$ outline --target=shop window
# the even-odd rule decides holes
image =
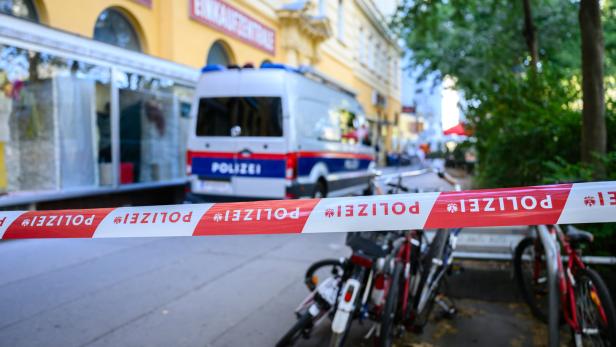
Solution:
[[[0,45],[0,148],[0,192],[54,190],[95,186],[106,181],[104,165],[110,162],[110,134],[109,112],[110,70],[106,68],[31,50],[5,45]]]
[[[229,53],[224,43],[220,41],[215,41],[208,52],[206,64],[209,65],[218,65],[227,66],[233,63]]]
[[[17,17],[37,22],[39,21],[38,15],[32,0],[0,0],[0,13],[6,14]]]
[[[174,88],[174,100],[177,104],[176,108],[179,113],[179,145],[177,158],[178,172],[178,177],[182,176],[181,170],[186,167],[186,154],[190,128],[190,114],[194,93],[194,89],[188,87],[176,85]]]
[[[133,51],[142,51],[139,38],[135,29],[126,16],[118,10],[110,8],[102,12],[97,19],[94,30],[94,40],[100,41],[106,43]]]
[[[166,181],[183,177],[182,162],[177,158],[185,153],[178,153],[183,148],[180,143],[186,141],[181,139],[180,122],[182,112],[187,116],[186,104],[191,96],[189,92],[185,93],[180,104],[173,81],[161,78],[149,77],[134,73],[120,72],[115,76],[119,91],[120,121],[120,181],[124,184],[147,182]]]

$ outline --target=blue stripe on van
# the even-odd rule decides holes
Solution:
[[[256,177],[285,178],[285,160],[239,159],[235,160],[230,158],[218,158],[196,157],[192,159],[192,173],[197,175],[218,178],[224,178],[233,176]]]
[[[323,162],[327,167],[329,173],[334,173],[367,170],[371,161],[368,159],[346,158],[337,158],[315,157],[300,157],[298,161],[298,176],[307,176],[315,165],[319,162]]]

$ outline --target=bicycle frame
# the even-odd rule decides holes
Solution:
[[[401,312],[406,313],[409,301],[409,292],[411,280],[411,266],[412,246],[414,245],[419,246],[413,236],[421,231],[412,230],[405,233],[404,237],[400,239],[403,242],[398,247],[395,253],[396,254],[395,259],[400,262],[404,264],[404,285],[403,290],[401,293],[402,297],[402,301]]]
[[[557,225],[549,225],[547,228],[551,237],[554,239],[556,246],[556,253],[558,268],[558,287],[564,320],[577,334],[581,333],[581,327],[577,315],[574,288],[576,284],[573,275],[579,269],[585,269],[585,265],[578,253],[571,245],[561,228]],[[538,278],[541,265],[541,261],[536,255],[535,260],[533,277]],[[602,306],[597,304],[602,321],[607,322],[607,316]],[[561,251],[561,247],[568,259],[566,266],[563,266]],[[597,295],[595,287],[591,289],[595,295]]]
[[[429,271],[427,283],[430,285],[427,291],[422,291],[419,298],[418,311],[421,311],[427,303],[431,292],[435,290],[453,260],[453,251],[455,250],[457,242],[457,238],[462,229],[463,228],[455,228],[450,230],[449,238],[444,250],[443,257],[438,260],[434,259]]]

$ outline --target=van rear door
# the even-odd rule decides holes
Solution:
[[[197,142],[202,142],[206,150],[192,155],[192,173],[198,175],[202,186],[194,193],[259,197],[284,197],[286,187],[284,183],[286,165],[285,156],[286,148],[283,133],[283,99],[279,96],[219,96],[215,97],[202,97],[198,103],[196,130]]]

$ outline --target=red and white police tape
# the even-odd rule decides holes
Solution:
[[[94,209],[46,211],[12,211],[0,212],[0,239],[34,238],[152,237],[263,234],[342,232],[357,231],[377,231],[434,228],[586,223],[616,222],[616,182],[594,182],[513,188],[477,190],[458,192],[430,193],[296,200],[258,201],[252,202],[110,208]]]

